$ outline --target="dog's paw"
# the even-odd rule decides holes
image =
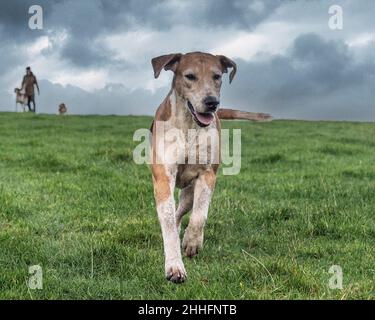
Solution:
[[[184,252],[187,257],[192,258],[197,255],[202,248],[203,246],[203,235],[195,236],[197,235],[191,235],[187,229],[185,232],[182,244],[182,247]]]
[[[180,283],[184,282],[187,278],[187,274],[182,261],[180,260],[172,260],[174,261],[166,262],[165,267],[165,271],[166,279],[175,283]]]

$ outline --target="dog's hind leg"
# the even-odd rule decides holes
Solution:
[[[202,247],[203,245],[204,228],[207,217],[209,206],[214,188],[216,180],[216,175],[213,170],[209,170],[199,176],[195,184],[194,194],[193,209],[192,213],[190,217],[189,224],[185,231],[182,247],[184,251],[186,256],[191,257],[195,256]]]
[[[178,231],[180,234],[181,222],[183,216],[191,210],[193,206],[194,196],[194,184],[192,184],[182,189],[180,193],[179,200],[178,208],[176,212],[176,223]]]

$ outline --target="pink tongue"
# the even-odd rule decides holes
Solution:
[[[202,123],[206,125],[209,125],[213,119],[214,117],[212,113],[196,113],[197,119]]]

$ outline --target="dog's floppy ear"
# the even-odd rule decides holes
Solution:
[[[216,56],[218,57],[221,63],[223,70],[224,74],[228,72],[228,68],[232,68],[232,70],[229,76],[229,82],[231,83],[237,71],[237,66],[235,62],[225,56],[221,55]]]
[[[161,55],[163,56],[156,57],[151,60],[154,72],[154,77],[157,78],[160,74],[161,71],[164,67],[164,70],[172,70],[174,73],[176,69],[179,61],[182,55],[181,53],[174,53],[176,54]]]

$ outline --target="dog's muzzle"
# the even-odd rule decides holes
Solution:
[[[212,111],[201,113],[197,112],[189,100],[187,100],[187,104],[188,108],[191,113],[194,120],[200,127],[206,127],[210,125],[214,118],[214,111]],[[215,111],[217,110],[217,106],[216,104]]]

